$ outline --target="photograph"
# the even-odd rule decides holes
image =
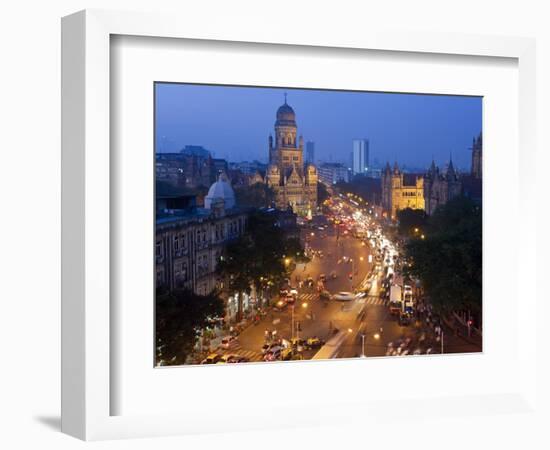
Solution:
[[[154,280],[155,367],[283,362],[348,358],[401,357],[483,352],[482,248],[483,97],[477,96],[278,87],[154,82],[154,90],[155,216]]]

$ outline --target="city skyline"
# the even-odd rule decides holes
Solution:
[[[354,139],[368,139],[371,144],[370,160],[381,163],[397,161],[401,165],[426,169],[434,158],[436,164],[444,166],[452,155],[454,165],[461,170],[468,170],[470,165],[472,138],[478,135],[482,127],[482,98],[475,97],[318,90],[283,88],[268,88],[162,83],[157,83],[155,87],[156,99],[156,134],[155,151],[160,152],[177,152],[187,145],[200,145],[213,152],[213,156],[231,161],[257,160],[266,162],[268,138],[273,126],[273,111],[284,102],[284,92],[288,94],[288,102],[298,114],[298,129],[305,140],[315,142],[315,160],[346,162]]]

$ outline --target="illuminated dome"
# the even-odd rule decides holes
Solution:
[[[212,184],[205,199],[205,209],[211,209],[213,204],[218,201],[223,200],[225,209],[229,209],[235,207],[236,202],[234,192],[225,174],[221,173],[217,181]]]
[[[295,113],[292,107],[287,104],[285,98],[285,103],[278,108],[276,116],[277,117],[276,126],[296,126],[295,117]]]

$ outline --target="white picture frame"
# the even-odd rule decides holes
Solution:
[[[427,33],[398,33],[381,30],[349,30],[336,36],[328,36],[321,30],[302,31],[290,29],[282,36],[276,26],[233,27],[228,23],[220,22],[210,27],[169,15],[87,10],[65,17],[62,23],[62,211],[62,430],[66,433],[87,440],[156,436],[210,431],[212,424],[199,416],[191,417],[185,413],[112,415],[112,392],[118,387],[111,381],[111,337],[116,326],[111,320],[110,298],[111,294],[111,185],[116,174],[111,171],[110,149],[111,143],[110,123],[111,93],[110,89],[111,35],[134,36],[264,44],[280,44],[332,49],[359,49],[427,55],[439,54],[517,59],[519,84],[518,113],[519,182],[513,199],[518,199],[517,209],[522,217],[521,226],[523,230],[535,229],[534,181],[530,176],[535,166],[535,44],[532,39]],[[513,390],[487,396],[478,393],[462,398],[446,399],[440,411],[444,415],[458,412],[467,416],[472,404],[488,414],[499,412],[503,405],[517,413],[537,409],[536,354],[533,346],[527,344],[535,341],[537,331],[528,321],[526,311],[536,310],[535,285],[527,283],[536,257],[536,237],[527,231],[513,249],[520,261],[531,261],[531,265],[518,264],[518,285],[525,286],[516,325],[521,332],[518,353],[521,369]],[[322,401],[316,405],[305,405],[279,422],[281,427],[296,423],[297,417],[309,415],[310,419],[300,423],[329,423],[342,414],[333,414]],[[356,415],[371,416],[389,407],[380,402],[367,404],[347,401],[345,418]],[[226,430],[262,428],[260,421],[239,422],[239,413],[225,425]],[[427,399],[422,408],[429,409],[436,399]]]

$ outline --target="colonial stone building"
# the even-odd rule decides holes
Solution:
[[[437,207],[444,204],[454,197],[461,195],[462,191],[462,181],[459,175],[454,168],[452,161],[451,159],[446,171],[442,174],[436,166],[434,160],[424,178],[424,188],[425,210],[428,215],[433,214]]]
[[[245,232],[247,225],[248,211],[236,207],[234,193],[224,174],[219,176],[219,180],[211,186],[205,200],[205,208],[192,207],[184,209],[157,211],[156,223],[155,259],[156,265],[156,285],[170,289],[179,288],[186,288],[202,295],[209,293],[216,288],[222,288],[221,282],[216,273],[217,264],[227,243],[239,237]]]
[[[381,176],[381,187],[382,207],[392,220],[395,220],[397,211],[408,208],[425,210],[424,191],[424,180],[423,176],[416,174],[402,173],[396,162],[392,171],[388,162]]]
[[[316,167],[312,164],[304,165],[303,154],[303,140],[301,136],[297,140],[297,129],[295,112],[287,103],[285,94],[285,103],[277,110],[275,126],[275,137],[269,135],[269,164],[266,172],[265,181],[275,192],[276,205],[278,209],[286,209],[289,205],[295,213],[304,216],[310,216],[314,211],[317,205],[317,183],[318,177]]]

